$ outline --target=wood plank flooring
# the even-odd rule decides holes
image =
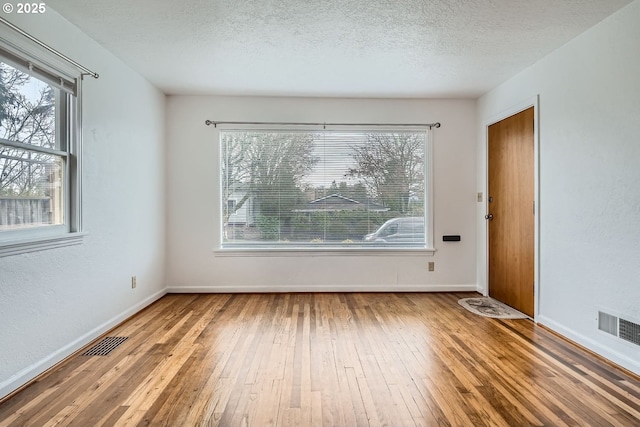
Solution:
[[[640,381],[573,346],[527,320],[492,320],[471,314],[457,304],[457,299],[477,294],[361,293],[307,293],[303,294],[254,294],[168,295],[107,334],[130,337],[108,356],[75,356],[21,392],[0,404],[0,426],[448,426],[640,426]]]

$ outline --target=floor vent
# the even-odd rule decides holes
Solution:
[[[640,346],[640,325],[623,319],[619,319],[619,336],[620,338]]]
[[[81,355],[85,356],[106,356],[108,355],[121,344],[129,338],[127,337],[105,337],[105,338],[92,347]]]
[[[618,336],[618,317],[599,311],[598,314],[598,326],[599,330],[606,332],[615,336]]]

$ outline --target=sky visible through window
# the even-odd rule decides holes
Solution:
[[[363,144],[362,136],[357,134],[352,134],[341,132],[325,132],[314,136],[314,156],[319,160],[315,166],[304,179],[304,183],[311,187],[322,188],[320,187],[328,188],[334,183],[346,182],[347,184],[352,185],[360,181],[357,177],[350,176],[348,172],[357,166],[352,156],[354,147]]]

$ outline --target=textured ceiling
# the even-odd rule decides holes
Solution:
[[[476,97],[493,88],[630,2],[626,0],[187,0],[100,0],[48,0],[48,4],[168,94],[216,94],[372,97]]]

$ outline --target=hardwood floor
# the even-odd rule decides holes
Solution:
[[[528,321],[487,319],[469,313],[457,304],[457,299],[477,294],[358,293],[352,294],[260,294],[168,295],[107,334],[129,338],[108,356],[84,356],[79,354],[0,405],[0,426],[317,426],[564,426],[640,426],[640,382]]]

